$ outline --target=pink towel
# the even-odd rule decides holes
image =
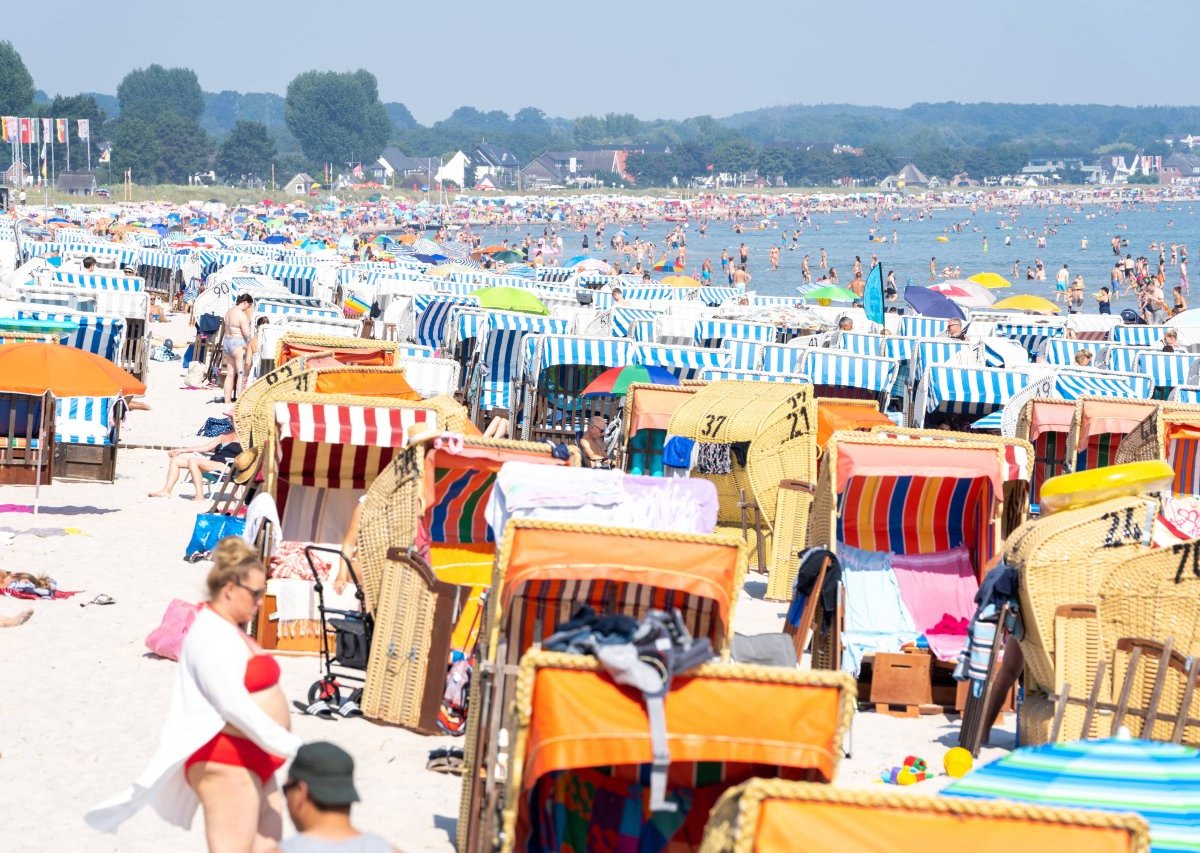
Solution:
[[[34,508],[30,505],[4,504],[0,504],[0,513],[32,513]]]
[[[924,633],[931,650],[938,659],[945,661],[956,660],[965,645],[966,636],[956,633],[941,633],[933,629],[945,627],[944,619],[949,615],[951,623],[971,618],[976,609],[974,599],[978,586],[968,550],[962,547],[929,554],[897,555],[893,556],[893,569],[896,575],[902,599],[912,614],[916,628]]]

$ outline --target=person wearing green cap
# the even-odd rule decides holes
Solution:
[[[278,849],[286,853],[399,853],[388,841],[379,835],[361,832],[354,827],[350,818],[351,805],[360,800],[353,782],[354,761],[346,751],[329,742],[317,741],[300,747],[288,771],[288,778],[283,787],[289,814],[299,833],[280,843]]]

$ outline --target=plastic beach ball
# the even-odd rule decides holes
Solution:
[[[969,751],[961,747],[954,747],[945,754],[943,762],[945,772],[950,776],[956,778],[961,778],[971,771],[973,767],[973,757]]]

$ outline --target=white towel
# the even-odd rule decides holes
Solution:
[[[269,618],[273,621],[319,620],[318,601],[314,584],[310,581],[294,579],[270,579],[267,583],[268,591],[276,600],[276,612]],[[332,583],[324,584],[325,608],[355,611],[359,608],[355,597],[356,587],[352,584],[348,584],[345,590],[339,594],[334,591]]]

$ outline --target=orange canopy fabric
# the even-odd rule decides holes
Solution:
[[[630,436],[646,429],[656,429],[667,430],[672,415],[678,406],[690,399],[691,394],[678,390],[663,390],[651,388],[635,388],[633,392],[630,421]]]
[[[600,530],[586,532],[552,526],[544,527],[528,526],[518,520],[509,522],[505,535],[513,537],[501,601],[503,611],[510,608],[514,594],[522,584],[545,577],[557,580],[593,580],[600,576],[615,581],[668,588],[714,601],[726,629],[731,623],[731,610],[738,590],[739,549],[722,541],[659,540],[633,535],[618,535]]]
[[[303,344],[285,341],[281,345],[279,363],[281,365],[296,357],[318,353],[327,353],[341,364],[369,366],[391,366],[394,362],[395,353],[392,349],[376,348],[353,349]]]
[[[1034,442],[1043,434],[1047,432],[1069,432],[1074,419],[1075,404],[1071,402],[1050,402],[1034,401],[1031,406],[1030,419],[1029,441]]]
[[[0,391],[40,396],[48,391],[57,397],[107,397],[145,394],[146,386],[130,374],[104,358],[72,347],[39,343],[0,345]]]
[[[920,839],[920,846],[932,850],[968,850],[972,853],[1009,853],[1024,849],[1084,851],[1091,853],[1128,853],[1133,849],[1131,832],[1121,827],[1102,828],[979,815],[966,816],[908,809],[779,799],[766,799],[761,806],[755,839],[756,850],[784,850],[797,848],[797,838],[804,838],[804,847],[816,850],[852,850],[864,853],[896,853],[898,839]]]
[[[413,401],[422,399],[421,395],[410,386],[401,370],[364,373],[346,372],[326,372],[318,373],[316,381],[315,392],[319,394],[346,394],[370,397],[374,396]]]
[[[817,447],[824,447],[831,435],[838,430],[869,430],[878,425],[893,426],[891,419],[874,408],[858,405],[831,403],[823,399],[818,401],[817,412],[818,417],[817,438]]]
[[[712,761],[754,763],[817,771],[825,781],[831,781],[836,764],[837,733],[841,702],[838,687],[742,680],[699,675],[676,678],[665,700],[669,750],[672,763]],[[651,763],[652,757],[649,723],[641,693],[615,685],[608,675],[595,672],[540,668],[536,673],[522,784],[527,791],[546,773],[577,768]],[[763,711],[769,711],[770,725],[763,726]]]
[[[1006,467],[999,452],[992,447],[932,447],[917,443],[899,443],[892,444],[861,444],[845,443],[837,445],[837,492],[841,492],[852,477],[897,477],[918,475],[926,478],[989,479],[996,492],[1000,494]]]
[[[1144,419],[1156,411],[1157,404],[1125,401],[1084,401],[1081,405],[1081,423],[1079,441],[1080,447],[1085,446],[1090,438],[1097,435],[1112,434],[1128,434]]]

